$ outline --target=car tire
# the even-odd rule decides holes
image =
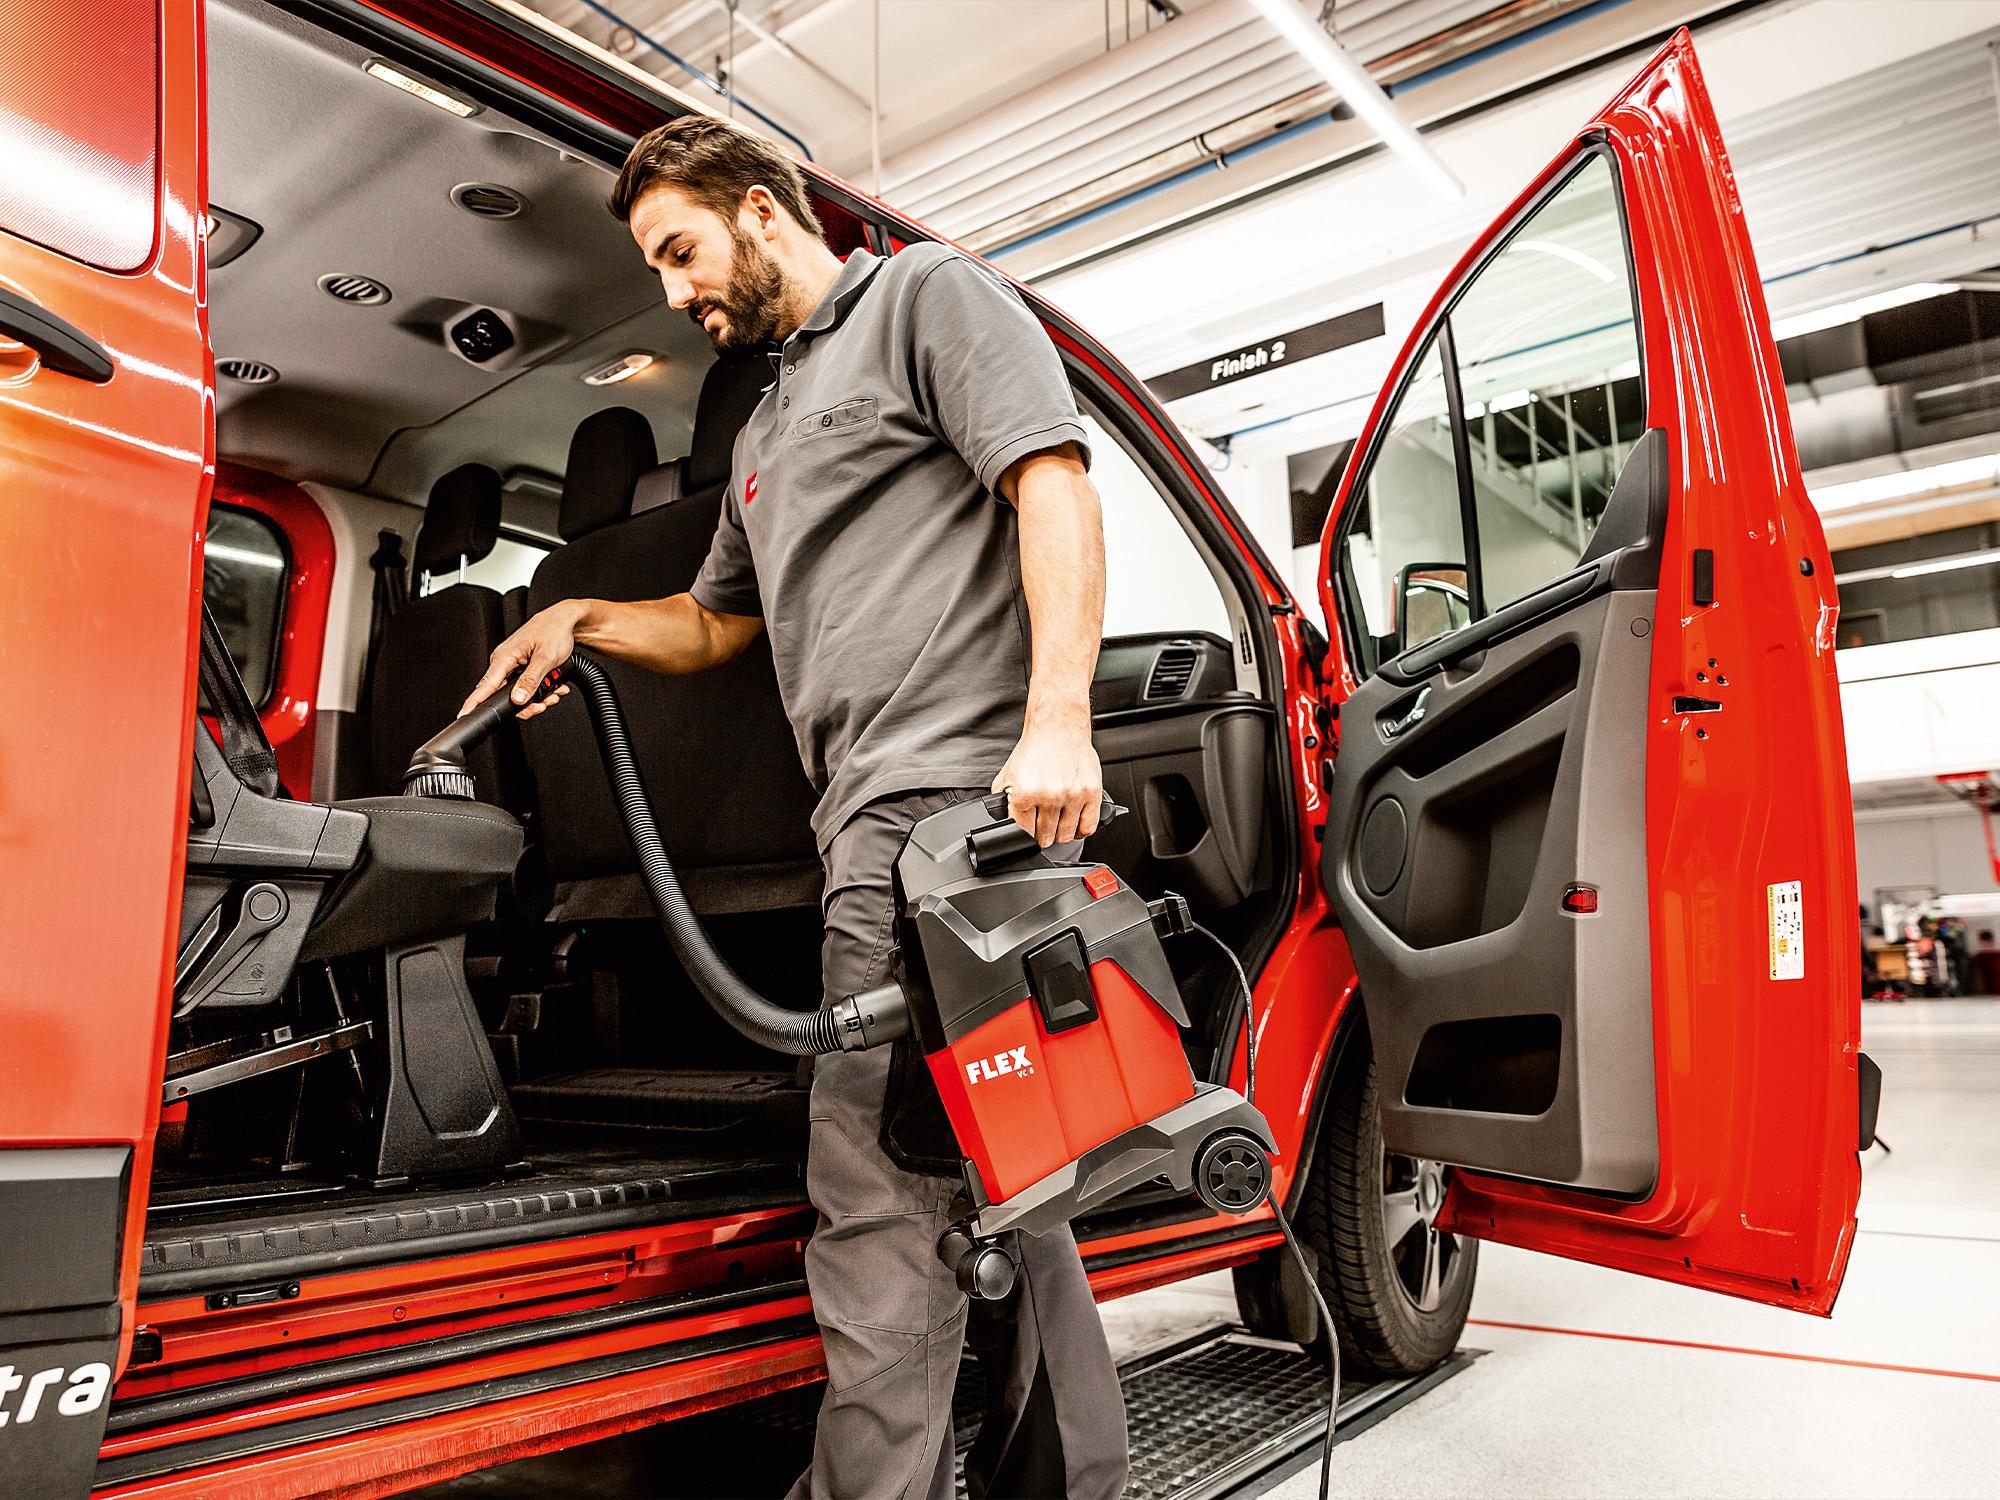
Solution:
[[[1432,1228],[1450,1169],[1388,1153],[1382,1144],[1372,1052],[1363,1033],[1348,1047],[1330,1099],[1300,1215],[1299,1235],[1317,1260],[1317,1280],[1335,1321],[1344,1376],[1403,1377],[1430,1370],[1455,1351],[1467,1319],[1477,1271],[1478,1242]],[[1324,1331],[1312,1346],[1325,1358]]]

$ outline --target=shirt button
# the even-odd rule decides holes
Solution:
[[[795,365],[787,364],[784,369],[784,373],[788,375],[795,373]]]
[[[788,408],[790,403],[788,395],[781,398],[781,409]]]

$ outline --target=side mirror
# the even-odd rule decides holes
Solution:
[[[1398,654],[1464,627],[1472,621],[1467,569],[1462,563],[1407,563],[1397,573],[1396,642]]]

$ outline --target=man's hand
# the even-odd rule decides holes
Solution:
[[[538,613],[494,649],[487,670],[459,710],[461,716],[502,686],[516,667],[522,667],[511,695],[515,703],[524,705],[516,716],[524,720],[545,711],[570,691],[565,684],[536,703],[526,703],[530,692],[550,671],[564,663],[573,652],[575,631],[587,608],[586,601],[565,600]]]
[[[1044,847],[1091,835],[1097,830],[1102,800],[1102,770],[1090,738],[1090,721],[1087,711],[1063,723],[1030,724],[990,789],[1009,791],[1009,814]]]

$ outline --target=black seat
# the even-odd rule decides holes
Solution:
[[[370,723],[370,788],[384,796],[399,793],[406,765],[417,746],[453,719],[465,695],[484,672],[492,652],[505,635],[501,596],[490,588],[462,582],[424,595],[426,579],[443,579],[490,554],[499,536],[501,493],[500,475],[485,465],[467,464],[446,473],[433,487],[413,550],[414,595],[384,623],[367,707]],[[474,751],[468,761],[481,800],[518,810],[523,801],[523,774],[511,726]]]
[[[765,910],[817,901],[820,871],[809,819],[816,801],[781,706],[767,641],[760,637],[742,657],[722,669],[686,677],[667,677],[608,663],[662,832],[693,905],[707,912]],[[651,432],[639,414],[621,409],[598,413],[577,429],[559,526],[567,542],[541,562],[530,588],[530,613],[566,598],[653,599],[687,591],[708,552],[727,485],[734,439],[770,380],[768,360],[757,353],[715,363],[704,382],[688,458],[657,469],[651,464]],[[636,877],[637,866],[603,771],[587,715],[575,704],[524,725],[523,744],[538,788],[546,852],[560,919],[644,915],[649,911]],[[662,469],[675,470],[680,494],[668,502],[631,515],[635,488],[663,482]]]

